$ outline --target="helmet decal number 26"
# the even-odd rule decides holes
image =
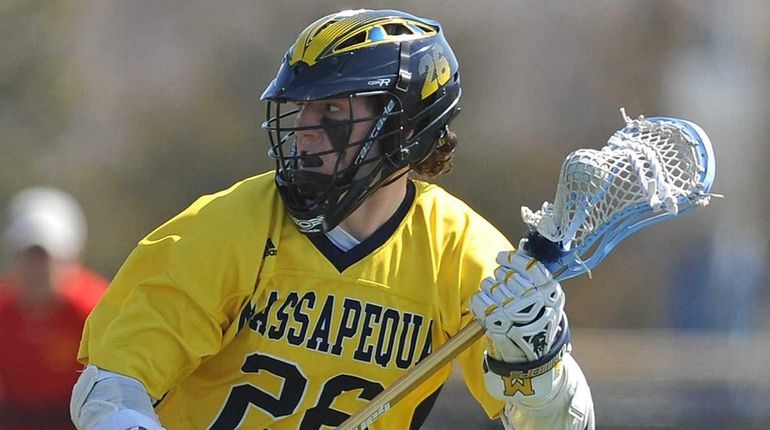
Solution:
[[[438,90],[439,86],[445,84],[451,76],[450,65],[443,52],[443,48],[439,45],[434,45],[420,60],[418,67],[420,75],[425,75],[424,84],[421,93],[421,99],[425,99]]]

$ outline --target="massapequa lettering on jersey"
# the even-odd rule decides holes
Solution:
[[[258,311],[252,303],[242,311],[239,321],[239,331],[245,327],[272,341],[285,341],[291,345],[337,356],[350,356],[357,361],[377,364],[383,367],[394,366],[400,369],[407,369],[431,353],[433,320],[427,321],[422,315],[403,311],[369,302],[362,302],[354,298],[342,298],[331,295],[322,296],[313,291],[301,293],[293,291],[286,293],[273,290],[269,293],[266,305]]]

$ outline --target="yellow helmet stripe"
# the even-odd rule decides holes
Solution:
[[[417,22],[400,18],[384,18],[368,11],[349,11],[320,19],[309,26],[301,33],[292,48],[292,55],[289,63],[293,65],[300,61],[312,66],[321,58],[332,53],[336,54],[379,44],[426,37],[435,34],[435,31],[426,31],[425,26]],[[386,37],[382,40],[372,41],[369,36],[372,29],[376,27],[381,27],[388,24],[401,24],[411,29],[423,32],[423,34],[407,34]],[[336,48],[348,40],[347,36],[354,36],[364,31],[365,39],[361,42],[340,49]]]
[[[346,13],[342,13],[320,19],[304,30],[300,35],[293,48],[290,64],[294,64],[300,60],[310,65],[314,64],[322,53],[335,41],[341,36],[357,26],[360,25],[373,18],[371,13],[362,12],[345,18]],[[352,11],[348,13],[354,13],[359,11]]]

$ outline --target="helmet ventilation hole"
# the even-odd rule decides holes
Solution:
[[[357,33],[341,43],[337,46],[336,50],[341,50],[359,44],[366,42],[366,31],[361,32]]]
[[[413,34],[410,28],[402,24],[396,23],[386,24],[382,26],[386,33],[391,36],[395,36],[407,34]]]

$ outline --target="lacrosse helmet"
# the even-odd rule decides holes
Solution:
[[[270,144],[269,156],[275,161],[275,182],[287,209],[301,233],[314,234],[330,231],[363,203],[367,197],[426,159],[445,136],[448,124],[459,111],[458,103],[461,93],[458,64],[438,22],[394,10],[347,10],[320,18],[303,30],[285,55],[276,76],[261,96],[267,103],[267,115],[262,127],[268,133]],[[354,97],[371,97],[374,116],[362,119],[351,116],[342,127],[348,133],[339,133],[340,124],[321,123],[310,127],[298,127],[296,123],[297,103],[330,99],[347,98],[349,104]],[[330,150],[316,153],[298,153],[295,132],[309,128],[320,129],[332,140],[336,135],[337,141]],[[317,166],[322,162],[320,156],[336,153],[337,160],[332,174],[325,174],[304,170],[302,166]],[[352,124],[371,120],[371,127],[363,140],[349,143]]]

